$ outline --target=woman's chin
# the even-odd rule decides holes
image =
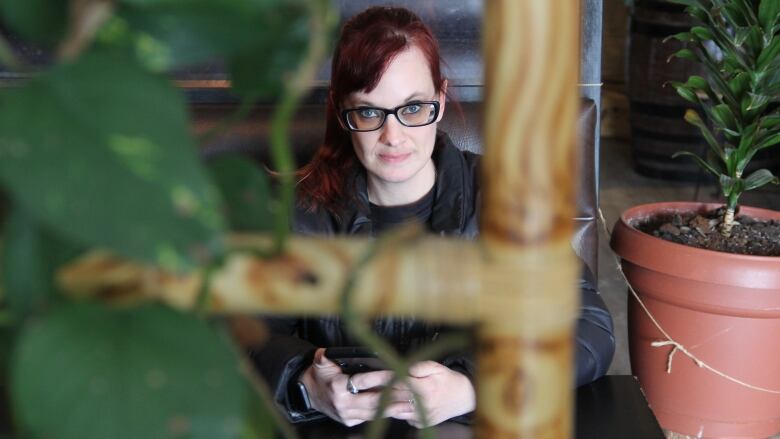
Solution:
[[[404,170],[396,170],[393,172],[383,172],[376,175],[381,180],[388,183],[403,183],[409,181],[413,177],[414,173]]]

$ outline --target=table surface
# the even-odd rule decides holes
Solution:
[[[664,435],[650,409],[635,377],[627,375],[609,375],[601,378],[593,383],[579,387],[576,396],[576,419],[575,426],[577,439],[588,439],[592,438],[605,439],[664,439]],[[342,438],[358,439],[363,437],[363,432],[361,427],[347,428],[330,420],[295,426],[301,437],[307,439],[319,439]],[[435,437],[445,439],[464,439],[474,437],[470,426],[450,422],[441,424],[435,428]],[[418,431],[401,421],[392,421],[385,437],[400,438],[419,438]]]

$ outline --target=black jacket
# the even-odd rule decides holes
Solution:
[[[255,364],[268,381],[278,404],[286,408],[289,419],[294,422],[312,418],[311,414],[296,413],[291,408],[287,400],[290,381],[310,364],[316,347],[353,346],[357,343],[351,340],[337,316],[321,317],[267,319],[272,336],[264,348],[251,352]],[[471,239],[478,235],[478,208],[479,204],[478,155],[458,150],[445,133],[439,132],[433,154],[437,175],[434,188],[434,203],[429,226],[431,231],[444,235],[460,236]],[[582,302],[576,337],[576,385],[590,382],[606,373],[614,352],[614,343],[612,319],[601,298],[587,278],[592,278],[587,271],[580,283]],[[302,208],[296,209],[294,216],[294,231],[307,235],[344,235],[372,234],[372,228],[365,173],[358,173],[355,177],[353,189],[357,197],[341,220],[322,210],[310,212]],[[418,346],[434,339],[442,332],[453,328],[429,324],[410,318],[386,318],[375,321],[374,326],[377,333],[389,341],[401,352],[414,351]],[[473,357],[465,352],[438,359],[443,364],[473,379],[474,373]]]

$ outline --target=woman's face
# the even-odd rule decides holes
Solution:
[[[366,132],[351,132],[352,143],[358,158],[367,171],[369,179],[384,186],[401,183],[405,186],[412,186],[419,181],[424,181],[424,173],[435,173],[431,157],[435,141],[437,123],[418,127],[408,127],[400,124],[394,115],[388,115],[383,126],[377,130]],[[417,47],[413,46],[399,54],[393,59],[377,85],[370,93],[358,92],[352,93],[344,103],[344,108],[373,107],[391,109],[415,101],[439,101],[440,111],[436,122],[440,121],[444,111],[445,100],[443,90],[440,94],[435,89],[428,64],[422,53]]]

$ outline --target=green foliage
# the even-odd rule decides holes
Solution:
[[[257,99],[291,96],[283,87],[300,66],[313,41],[321,42],[330,32],[327,28],[311,36],[314,23],[326,28],[329,0],[118,0],[110,3],[109,18],[94,21],[69,9],[70,2],[55,0],[3,0],[0,4],[0,22],[24,39],[49,47],[69,47],[72,52],[12,87],[0,88],[0,322],[0,373],[5,381],[10,363],[13,411],[21,437],[136,438],[173,437],[199,438],[270,437],[273,429],[269,404],[261,405],[240,373],[238,355],[221,331],[191,313],[182,313],[158,304],[126,305],[121,310],[96,303],[76,303],[58,292],[55,273],[85,249],[98,248],[170,270],[213,269],[223,258],[226,232],[276,230],[273,215],[290,210],[277,200],[262,169],[238,159],[218,159],[208,169],[202,164],[188,118],[188,103],[166,75],[200,62],[225,65],[246,110]],[[25,61],[6,50],[0,50],[1,65],[25,67]],[[224,130],[244,113],[238,113],[217,126]],[[297,90],[285,108],[292,111],[302,90]],[[286,125],[280,123],[276,133],[286,133]],[[0,49],[7,45],[0,34]],[[11,208],[5,212],[6,194]]]
[[[16,209],[12,213],[6,226],[2,249],[3,255],[2,275],[4,298],[16,318],[20,318],[41,307],[48,305],[57,289],[54,279],[55,269],[77,256],[83,251],[82,247],[66,242],[39,226],[21,209]]]
[[[53,45],[63,37],[67,28],[68,2],[61,0],[3,0],[0,4],[0,16],[4,25],[13,31],[30,40],[49,45]]]
[[[770,183],[779,184],[780,180],[767,169],[757,170],[748,176],[744,175],[749,162],[758,151],[780,143],[780,111],[776,105],[780,91],[780,0],[669,0],[673,3],[685,5],[688,13],[701,21],[700,25],[692,27],[690,31],[669,37],[689,43],[690,47],[677,52],[674,56],[696,61],[706,68],[709,77],[691,76],[686,83],[672,83],[680,96],[700,107],[709,121],[709,126],[695,110],[686,111],[685,120],[699,128],[710,148],[707,157],[700,157],[688,152],[676,154],[693,157],[701,167],[717,177],[730,210],[735,208],[739,197],[744,191],[754,189]]]
[[[31,437],[84,438],[235,438],[244,429],[242,414],[249,387],[238,371],[236,354],[226,340],[198,318],[157,305],[128,309],[111,309],[101,305],[81,303],[59,307],[27,327],[18,339],[11,368],[12,401],[23,432]]]
[[[171,269],[182,269],[219,252],[224,223],[220,215],[218,194],[194,154],[195,146],[189,132],[185,103],[181,95],[169,82],[142,69],[134,59],[123,52],[98,51],[84,55],[74,63],[62,65],[33,80],[23,88],[6,91],[0,104],[0,179],[16,202],[48,228],[77,243],[111,249],[121,254],[158,264]]]
[[[116,20],[122,25],[114,24],[127,30],[127,39],[141,59],[155,70],[168,70],[219,58],[228,65],[234,92],[255,98],[276,96],[281,91],[284,78],[297,67],[307,46],[309,27],[305,1],[301,0],[127,0],[120,2]]]
[[[222,194],[225,201],[225,216],[229,222],[231,230],[240,231],[271,231],[273,227],[273,220],[269,203],[270,199],[270,191],[268,179],[264,172],[255,165],[244,159],[237,157],[225,157],[216,159],[209,164],[210,171]]]

